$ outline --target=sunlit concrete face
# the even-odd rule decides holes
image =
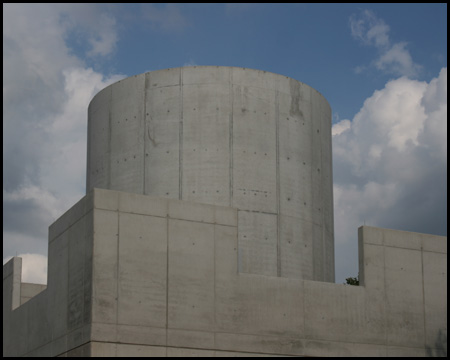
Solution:
[[[331,134],[331,109],[323,96],[311,87],[288,77],[267,72],[243,68],[210,66],[197,66],[156,71],[134,76],[115,83],[98,93],[91,102],[88,113],[88,143],[87,192],[95,187],[238,208],[238,270],[242,273],[334,282],[334,257]]]

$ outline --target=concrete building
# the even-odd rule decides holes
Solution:
[[[87,195],[49,227],[48,286],[21,283],[21,258],[13,258],[3,267],[3,356],[398,356],[447,355],[446,237],[367,227],[359,228],[360,287],[334,284],[333,207],[331,161],[331,109],[322,95],[307,85],[281,75],[243,68],[203,66],[161,70],[127,78],[102,90],[92,99],[88,112]]]

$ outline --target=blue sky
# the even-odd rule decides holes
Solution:
[[[285,75],[306,83],[321,92],[330,103],[333,113],[333,140],[336,268],[336,283],[357,274],[357,227],[363,224],[443,235],[447,234],[447,4],[98,4],[8,4],[3,6],[4,93],[3,238],[4,259],[17,253],[24,257],[24,276],[29,281],[45,281],[48,226],[85,194],[86,114],[89,101],[102,88],[124,77],[165,68],[194,65],[216,65],[254,68]]]

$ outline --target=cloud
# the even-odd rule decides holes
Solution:
[[[358,15],[353,14],[350,18],[349,22],[352,36],[365,45],[375,47],[379,53],[379,57],[371,65],[387,74],[391,74],[399,76],[417,77],[421,70],[422,66],[413,62],[412,58],[407,48],[407,42],[400,42],[392,44],[389,35],[390,27],[381,19],[377,18],[375,14],[369,10],[364,10]],[[354,72],[359,73],[365,70],[365,66],[357,66]]]
[[[43,284],[47,284],[47,257],[39,254],[25,253],[17,255],[17,256],[22,258],[22,277],[21,281],[27,283]],[[11,259],[11,256],[3,259],[3,264],[4,264]]]
[[[414,63],[410,54],[406,47],[407,43],[401,42],[395,44],[389,49],[383,53],[375,63],[375,66],[380,70],[382,70],[388,73],[397,74],[413,77],[418,75],[422,67],[419,65]]]
[[[113,15],[98,5],[84,4],[6,4],[4,8],[4,22],[3,139],[4,162],[3,167],[3,251],[5,255],[32,252],[45,254],[47,250],[47,227],[85,194],[87,107],[90,100],[100,89],[126,76],[122,75],[104,75],[84,65],[81,55],[103,56],[112,52],[117,39]],[[87,50],[77,57],[68,42],[71,33],[81,34]]]
[[[333,164],[335,215],[335,238],[337,250],[341,246],[356,254],[356,228],[364,224],[374,226],[442,235],[446,235],[447,221],[447,202],[447,69],[443,68],[437,77],[427,83],[402,77],[388,82],[383,89],[375,91],[352,120],[343,120],[332,126],[333,142]],[[356,269],[356,261],[352,266],[348,264],[342,265],[349,270],[346,276],[354,276]]]
[[[363,43],[367,45],[372,45],[378,47],[387,47],[389,44],[389,38],[388,34],[390,29],[388,25],[382,20],[377,18],[374,13],[369,10],[365,10],[361,12],[360,17],[354,14],[350,17],[350,21],[351,33],[353,37],[359,40]]]

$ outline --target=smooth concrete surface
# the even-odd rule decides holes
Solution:
[[[101,189],[93,189],[49,228],[48,287],[20,305],[22,287],[20,282],[21,258],[12,258],[3,268],[3,356],[394,356],[447,356],[447,249],[445,237],[363,226],[359,230],[360,286],[355,286],[239,272],[242,261],[238,244],[241,239],[241,230],[247,233],[250,220],[239,216],[239,209]],[[262,254],[270,258],[271,250]],[[259,236],[268,233],[261,228]]]
[[[331,109],[324,97],[310,86],[288,77],[268,72],[244,68],[213,66],[195,66],[155,71],[127,78],[109,86],[97,94],[88,106],[87,192],[94,187],[237,208],[239,212],[239,221],[247,228],[238,244],[241,264],[239,271],[246,273],[301,279],[334,282],[334,251],[331,140]]]

